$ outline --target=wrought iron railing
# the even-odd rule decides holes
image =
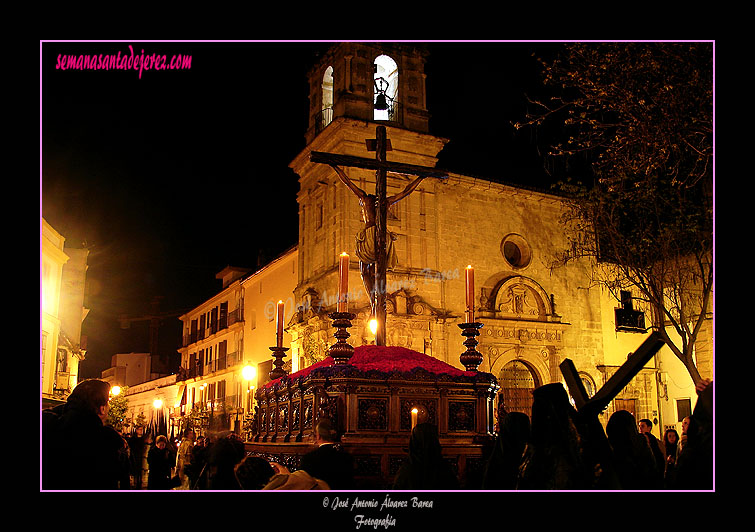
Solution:
[[[645,332],[645,317],[643,311],[619,308],[615,310],[615,325],[617,331],[641,332]]]
[[[214,334],[225,329],[234,324],[239,322],[243,322],[243,307],[238,307],[238,308],[228,313],[227,316],[214,321],[209,326],[192,332],[183,336],[182,347],[186,347],[192,344],[205,339]]]

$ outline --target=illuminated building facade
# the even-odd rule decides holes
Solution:
[[[485,358],[479,370],[493,373],[502,384],[499,399],[507,409],[528,411],[533,387],[563,380],[558,364],[569,357],[579,371],[588,393],[596,391],[626,359],[627,354],[637,348],[649,332],[639,321],[644,312],[629,292],[621,304],[591,283],[593,263],[586,259],[551,271],[547,264],[568,245],[560,220],[563,206],[559,196],[506,184],[507,175],[495,182],[450,172],[448,179],[426,178],[410,195],[389,207],[387,229],[392,234],[399,265],[387,273],[387,345],[406,347],[462,368],[458,357],[465,349],[458,325],[465,321],[465,267],[472,264],[475,274],[474,316],[483,323],[477,349]],[[352,257],[349,280],[349,311],[357,315],[349,330],[351,346],[374,342],[368,323],[372,312],[360,277],[356,255],[356,237],[364,226],[359,200],[330,165],[311,162],[310,153],[319,152],[375,159],[368,140],[376,138],[377,125],[385,126],[391,146],[388,161],[434,168],[447,140],[429,134],[424,67],[427,56],[421,49],[405,44],[342,43],[334,45],[309,72],[310,106],[308,145],[289,165],[299,176],[299,277],[294,293],[300,309],[288,325],[293,356],[305,366],[325,358],[335,330],[328,316],[336,307],[339,255],[344,251]],[[604,423],[615,410],[624,409],[655,421],[654,433],[660,437],[665,426],[681,429],[681,419],[696,399],[693,383],[683,366],[666,347],[621,393],[602,417]],[[701,335],[698,363],[702,376],[713,378],[712,318]],[[356,187],[374,194],[376,183],[375,170],[344,166],[342,170]],[[388,196],[400,193],[415,176],[388,173]]]
[[[460,368],[459,356],[465,349],[458,325],[465,320],[465,268],[473,265],[475,276],[474,313],[483,324],[477,349],[485,358],[479,369],[494,374],[502,387],[497,401],[508,409],[528,412],[534,387],[563,380],[558,365],[569,357],[579,371],[588,393],[594,393],[645,339],[650,318],[629,292],[618,303],[591,281],[593,264],[587,259],[551,271],[547,264],[568,243],[559,222],[564,205],[556,195],[516,186],[491,181],[451,172],[447,179],[426,178],[412,193],[388,209],[388,230],[393,234],[398,263],[387,275],[387,345],[406,347]],[[311,151],[375,158],[366,141],[376,138],[376,126],[385,125],[391,146],[387,160],[433,168],[447,140],[430,134],[425,85],[425,51],[405,44],[342,43],[334,45],[309,72],[310,102],[307,147],[289,164],[299,177],[299,231],[297,247],[256,273],[225,270],[222,291],[185,315],[181,368],[176,385],[176,413],[186,415],[199,406],[224,415],[234,430],[251,404],[245,399],[249,385],[240,370],[249,364],[257,367],[256,386],[263,385],[271,365],[271,349],[276,337],[274,307],[276,300],[286,301],[284,346],[289,347],[286,370],[296,371],[325,358],[335,331],[327,315],[335,310],[339,279],[339,255],[344,251],[352,257],[349,276],[349,311],[357,315],[349,330],[351,346],[373,343],[375,337],[368,327],[371,311],[357,265],[355,237],[364,226],[358,199],[329,165],[310,162]],[[660,438],[665,427],[681,428],[681,420],[696,401],[694,386],[684,366],[665,348],[629,384],[601,417],[604,423],[615,410],[624,409],[657,422],[653,432]],[[700,340],[697,357],[702,377],[713,378],[712,313]],[[375,189],[375,171],[346,166],[342,169],[355,185],[371,194]],[[388,173],[388,196],[399,193],[414,177]]]
[[[88,311],[84,306],[84,301],[88,250],[66,247],[65,237],[56,231],[46,220],[41,219],[41,251],[40,255],[41,279],[40,293],[41,299],[41,355],[42,397],[43,405],[63,401],[78,382],[78,374],[79,362],[85,358],[86,352],[85,342],[81,335],[81,325]]]

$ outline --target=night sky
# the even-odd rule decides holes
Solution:
[[[297,243],[298,178],[287,165],[305,146],[308,112],[307,72],[330,43],[278,42],[220,43],[196,42],[52,42],[41,45],[41,131],[40,214],[74,247],[89,246],[89,292],[85,305],[91,310],[81,330],[88,338],[88,354],[80,369],[80,378],[99,377],[113,354],[139,349],[118,326],[118,315],[139,316],[149,312],[152,298],[162,296],[160,311],[176,312],[197,306],[222,288],[215,274],[228,265],[256,268]],[[430,133],[450,139],[437,166],[451,171],[545,189],[552,183],[542,157],[547,141],[542,131],[514,130],[510,123],[523,119],[527,106],[525,95],[542,93],[538,64],[532,54],[550,56],[558,46],[554,43],[429,43],[431,54],[426,67]],[[136,54],[192,55],[191,70],[144,71],[140,80],[137,70],[56,70],[59,55],[129,53],[129,44]]]

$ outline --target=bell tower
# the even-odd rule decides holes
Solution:
[[[306,147],[289,165],[300,177],[300,182],[305,189],[310,176],[325,170],[316,168],[308,160],[311,150],[374,158],[365,145],[365,139],[374,139],[376,127],[381,125],[386,127],[391,146],[387,159],[397,162],[432,167],[437,163],[437,155],[448,140],[429,134],[429,114],[426,103],[425,64],[429,53],[423,46],[398,43],[359,43],[345,42],[332,45],[308,72],[309,92],[309,109],[308,128],[305,134]]]
[[[339,43],[330,48],[308,74],[310,92],[309,125],[306,138],[308,144],[337,118],[349,118],[391,126],[422,133],[428,133],[429,114],[426,107],[425,78],[424,69],[427,53],[422,47],[392,43]]]

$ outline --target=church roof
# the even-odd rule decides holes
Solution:
[[[444,380],[473,380],[479,373],[472,371],[465,371],[427,355],[403,347],[387,346],[364,345],[355,348],[354,353],[348,364],[335,365],[332,356],[327,358],[295,373],[278,378],[265,384],[262,388],[271,388],[288,380],[294,381],[309,376],[347,376],[381,378],[399,377],[410,378],[429,374]]]

